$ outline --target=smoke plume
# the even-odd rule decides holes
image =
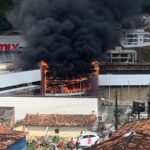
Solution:
[[[96,60],[100,60],[104,58],[104,52],[111,47],[116,40],[117,36],[116,27],[121,23],[123,19],[133,14],[137,10],[139,2],[138,0],[14,0],[15,6],[16,6],[12,11],[8,13],[7,18],[15,28],[20,28],[23,32],[27,41],[29,46],[27,50],[23,54],[22,59],[31,66],[37,63],[41,60],[45,60],[49,64],[51,65],[51,68],[56,68],[61,65],[68,70],[72,71],[72,73],[85,73],[90,72],[91,66],[90,68],[91,61]]]

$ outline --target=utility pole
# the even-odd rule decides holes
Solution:
[[[98,101],[98,126],[97,130],[100,137],[101,138],[103,139],[104,138],[103,135],[104,125],[102,112],[101,107],[102,106],[101,103],[101,99],[99,96]]]
[[[115,127],[117,131],[118,129],[118,102],[117,91],[116,89],[115,98],[115,115],[114,113],[115,119]]]

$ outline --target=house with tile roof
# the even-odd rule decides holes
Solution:
[[[101,143],[97,145],[91,146],[93,147],[86,149],[89,150],[149,150],[150,148],[150,120],[142,119],[143,120],[139,120],[127,123],[123,126],[116,131],[118,132],[113,133],[112,137],[108,140]]]
[[[62,137],[67,138],[78,136],[81,132],[88,132],[92,130],[92,128],[95,124],[97,119],[95,114],[82,115],[76,114],[35,114],[27,114],[24,119],[23,121],[23,125],[22,127],[18,127],[15,129],[19,130],[26,131],[29,133],[29,137],[32,136],[40,136],[51,135],[53,136],[57,134]]]
[[[14,131],[7,127],[0,126],[0,150],[24,150],[28,149],[26,147],[26,134],[28,133],[18,131]]]

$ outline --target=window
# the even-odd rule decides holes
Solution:
[[[127,34],[127,37],[130,38],[137,38],[139,36],[136,34]]]
[[[58,134],[59,134],[59,129],[55,129],[55,133]]]
[[[139,40],[137,39],[129,39],[128,42],[137,42]]]
[[[150,34],[146,34],[145,33],[144,38],[150,38]]]
[[[118,57],[120,55],[118,54],[112,54],[112,57]]]
[[[88,138],[88,135],[84,135],[86,136],[83,136],[83,138]]]
[[[92,138],[96,136],[94,135],[88,135]]]
[[[121,57],[127,57],[129,55],[127,54],[121,54]]]
[[[144,39],[144,42],[150,42],[150,39]]]

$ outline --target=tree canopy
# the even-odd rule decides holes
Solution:
[[[5,31],[11,29],[11,26],[8,22],[6,18],[6,17],[5,13],[13,7],[13,3],[12,0],[0,0],[0,33]]]

